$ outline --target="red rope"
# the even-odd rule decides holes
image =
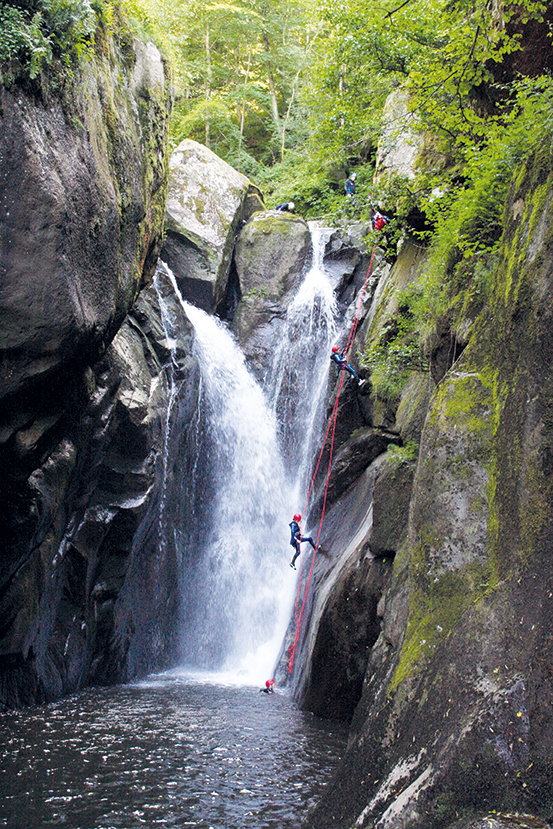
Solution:
[[[292,672],[297,642],[299,637],[301,621],[306,602],[314,567],[315,557],[318,549],[325,513],[332,461],[339,399],[346,371],[342,370],[334,404],[322,445],[302,514],[306,513],[307,508],[331,426],[332,432],[325,488],[320,521],[314,550],[312,556],[311,564],[299,616],[297,610],[301,587],[301,565],[294,609],[296,624],[296,631],[294,641],[288,651],[290,657],[288,668],[288,674]],[[344,353],[348,362],[357,329],[366,288],[371,271],[376,248],[377,238],[376,236],[366,278],[361,291],[360,297]]]

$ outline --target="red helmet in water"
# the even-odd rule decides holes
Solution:
[[[267,688],[268,688],[274,685],[275,684],[275,680],[273,679],[268,679],[265,684]]]
[[[338,345],[334,345],[332,348],[332,352],[335,353],[339,351],[340,350]]]
[[[293,519],[295,521],[301,521],[301,515],[299,514],[294,514]]]

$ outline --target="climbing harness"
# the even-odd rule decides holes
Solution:
[[[339,399],[345,376],[345,372],[341,371],[336,397],[312,479],[302,514],[305,515],[326,444],[329,433],[332,427],[328,465],[322,508],[315,547],[313,551],[310,568],[299,613],[298,609],[301,590],[301,567],[299,568],[300,572],[294,608],[296,631],[293,643],[288,650],[289,658],[288,673],[291,674],[293,667],[296,647],[299,637],[301,622],[306,603],[308,593],[314,567],[315,556],[319,547],[320,538],[325,514],[332,462],[336,425]],[[343,352],[348,362],[356,334],[367,284],[370,276],[376,249],[377,237],[374,243],[365,281],[362,288],[359,301],[349,334],[347,343]]]

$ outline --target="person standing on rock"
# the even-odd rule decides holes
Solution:
[[[296,569],[295,562],[301,552],[301,542],[306,542],[310,543],[314,550],[317,549],[315,543],[311,537],[302,537],[301,530],[300,524],[301,520],[301,514],[295,514],[292,521],[289,525],[291,532],[291,536],[290,545],[294,547],[295,553],[291,562],[289,563],[291,568]]]
[[[338,365],[342,371],[347,371],[355,379],[358,384],[360,384],[360,380],[355,370],[352,365],[348,362],[346,357],[341,353],[338,345],[334,345],[332,348],[332,353],[330,359]]]
[[[356,188],[356,184],[357,174],[358,173],[354,172],[346,179],[344,187],[345,188],[346,198],[352,199],[354,204],[356,204],[355,196]]]

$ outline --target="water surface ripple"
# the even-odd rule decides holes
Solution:
[[[12,829],[41,829],[52,826],[73,829],[134,829],[138,827],[198,827],[202,829],[296,829],[336,765],[347,739],[344,726],[315,718],[298,710],[286,695],[267,695],[251,687],[228,687],[177,678],[164,678],[141,684],[89,690],[53,704],[0,715],[0,826]]]

